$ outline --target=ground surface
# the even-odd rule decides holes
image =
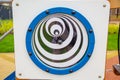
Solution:
[[[4,54],[6,53],[0,53],[0,80],[2,80],[8,75],[15,70],[14,61],[14,54],[13,53],[9,54],[10,53]]]
[[[107,54],[106,69],[106,75],[105,80],[120,80],[120,76],[115,75],[113,72],[113,68],[111,67],[115,64],[118,64],[118,60],[117,51],[108,51]]]
[[[2,80],[12,72],[15,70],[14,61],[14,55],[12,52],[11,54],[7,53],[0,53],[0,80]],[[117,64],[118,62],[117,51],[107,51],[107,56],[106,67],[106,71],[105,69],[106,75],[105,80],[120,80],[120,76],[116,76],[113,72],[112,66],[113,64]]]

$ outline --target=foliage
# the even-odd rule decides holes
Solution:
[[[117,44],[118,38],[118,34],[116,33],[112,34],[109,34],[108,37],[107,50],[117,50],[117,46],[118,42]]]
[[[9,29],[13,27],[13,21],[11,20],[0,20],[0,34],[2,34],[9,30]]]
[[[108,30],[109,34],[118,33],[119,24],[109,24],[109,32]]]

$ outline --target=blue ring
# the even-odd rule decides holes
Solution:
[[[47,13],[45,11],[39,14],[32,22],[29,27],[29,29],[33,30],[31,31],[28,30],[26,36],[26,46],[28,53],[29,55],[29,53],[31,54],[30,57],[35,64],[40,68],[45,71],[47,70],[48,72],[53,74],[60,75],[70,74],[70,72],[74,72],[78,70],[84,66],[88,61],[90,57],[92,54],[94,48],[95,40],[94,33],[92,27],[86,18],[83,16],[78,12],[74,10],[68,8],[58,7],[57,8],[53,8],[49,9],[49,14],[45,14]],[[84,55],[84,56],[79,62],[72,66],[67,68],[60,69],[51,67],[45,64],[41,61],[40,61],[34,52],[32,48],[32,38],[33,32],[37,24],[43,19],[47,16],[51,14],[55,14],[56,13],[62,13],[67,14],[73,16],[79,20],[84,26],[87,32],[88,38],[88,47],[85,54]],[[72,11],[75,11],[75,14],[72,14]],[[92,32],[90,31],[91,29],[92,31]]]

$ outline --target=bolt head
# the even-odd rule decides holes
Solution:
[[[49,10],[46,10],[46,14],[49,14],[50,13]]]
[[[33,29],[29,28],[28,31],[31,32],[32,30]]]
[[[92,33],[93,31],[94,30],[90,29],[89,32]]]
[[[102,76],[98,76],[98,78],[102,78]]]
[[[72,70],[68,71],[71,73],[74,71]]]
[[[73,14],[74,14],[77,12],[75,11],[70,12]]]
[[[88,57],[91,57],[91,54],[88,54]]]
[[[44,71],[49,72],[49,70],[47,69]]]
[[[19,6],[18,2],[17,4],[16,2],[16,6]]]
[[[22,74],[20,73],[17,75],[22,76]]]
[[[31,52],[28,53],[31,57],[32,53]]]
[[[106,7],[106,4],[104,4],[103,7]]]

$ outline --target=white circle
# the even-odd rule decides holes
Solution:
[[[53,36],[53,37],[57,37],[63,34],[60,33],[62,33],[62,29],[60,25],[53,25],[52,27],[51,25],[50,31]],[[55,33],[56,30],[60,31]]]
[[[40,33],[41,38],[44,44],[46,44],[46,46],[50,47],[48,48],[57,49],[61,49],[67,46],[71,41],[73,37],[73,31],[72,26],[68,20],[66,20],[68,24],[70,27],[69,26],[70,30],[68,37],[61,45],[57,44],[54,44],[46,40],[43,34],[43,25],[41,26]],[[37,37],[36,36],[36,38],[37,38]]]
[[[52,36],[49,31],[49,25],[53,22],[57,22],[61,23],[61,24],[63,28],[62,33],[61,33],[62,35],[65,30],[65,25],[63,21],[59,18],[55,17],[53,17],[49,19],[46,23],[46,30],[49,35]]]

